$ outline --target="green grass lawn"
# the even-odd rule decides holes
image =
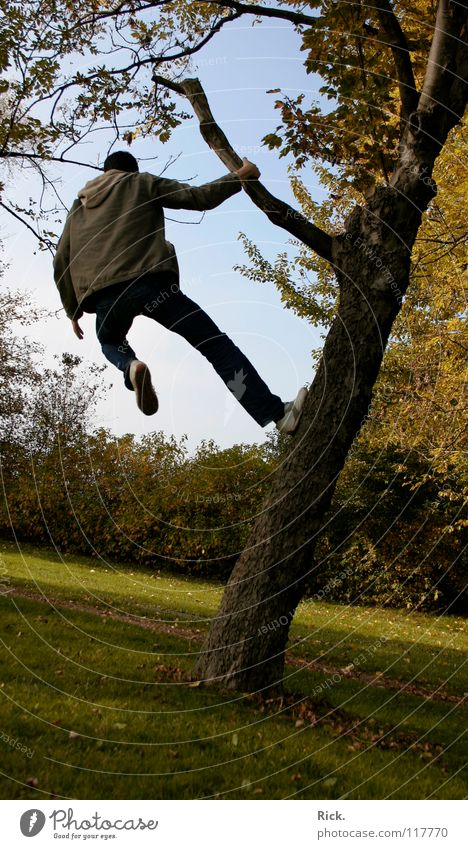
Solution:
[[[466,658],[468,640],[464,619],[312,602],[301,603],[291,633],[283,697],[265,702],[248,695],[225,693],[191,683],[190,669],[222,594],[221,586],[72,556],[60,558],[52,552],[2,543],[1,547],[1,701],[0,743],[3,798],[224,798],[228,799],[465,798],[468,792],[464,733],[468,714],[461,701],[468,690]]]

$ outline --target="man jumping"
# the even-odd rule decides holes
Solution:
[[[307,391],[302,387],[294,401],[285,403],[276,395],[272,394],[251,363],[225,333],[220,330],[206,313],[180,290],[177,258],[173,245],[165,239],[164,208],[181,208],[201,211],[214,208],[241,189],[241,180],[257,179],[261,175],[254,164],[245,159],[241,168],[214,181],[198,187],[145,173],[140,173],[136,159],[129,152],[115,152],[105,159],[103,174],[88,182],[79,193],[69,212],[54,260],[54,277],[66,313],[79,340],[84,336],[79,321],[84,312],[96,313],[96,332],[105,357],[123,373],[126,387],[135,392],[137,405],[145,415],[157,413],[158,403],[148,367],[138,359],[126,338],[135,317],[145,315],[182,336],[205,356],[245,410],[263,427],[274,421],[281,433],[294,433],[298,425]]]

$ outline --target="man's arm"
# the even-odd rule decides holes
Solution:
[[[74,331],[78,338],[82,338],[82,332],[78,333],[77,328],[79,329],[78,320],[84,313],[78,305],[69,268],[70,264],[70,227],[71,217],[74,210],[72,206],[65,223],[64,229],[59,241],[53,263],[54,273],[54,277],[66,315],[73,323],[74,327]]]
[[[219,205],[241,189],[241,180],[258,179],[260,172],[255,165],[244,158],[244,163],[241,168],[209,183],[194,187],[189,184],[165,178],[154,177],[153,197],[165,208],[182,208],[201,211],[212,209]]]

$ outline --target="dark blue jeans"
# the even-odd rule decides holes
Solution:
[[[179,334],[204,355],[239,402],[261,427],[284,416],[284,404],[278,396],[272,394],[251,363],[226,334],[221,332],[209,316],[193,301],[181,292],[176,277],[149,275],[135,280],[112,285],[86,298],[85,310],[96,313],[96,332],[105,357],[124,373],[125,384],[129,390],[133,388],[127,376],[131,362],[137,358],[126,337],[136,315],[144,315],[155,320],[166,328]]]

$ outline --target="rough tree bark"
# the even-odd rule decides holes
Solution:
[[[333,264],[339,290],[339,308],[324,345],[323,355],[307,399],[301,423],[244,550],[235,565],[207,641],[194,670],[198,679],[243,691],[271,691],[281,687],[289,626],[311,570],[315,542],[347,455],[367,413],[389,335],[409,282],[410,257],[423,214],[435,192],[431,170],[451,128],[461,119],[466,103],[466,50],[467,12],[461,5],[441,0],[422,93],[407,91],[411,78],[406,56],[399,77],[403,112],[408,116],[402,136],[399,161],[389,185],[379,186],[364,207],[357,207],[348,220],[345,234],[332,239],[258,185],[247,185],[247,192],[272,220],[302,240]],[[238,167],[239,160],[211,114],[204,92],[196,79],[175,83],[158,76],[154,80],[188,97],[198,117],[202,135],[229,168]]]

